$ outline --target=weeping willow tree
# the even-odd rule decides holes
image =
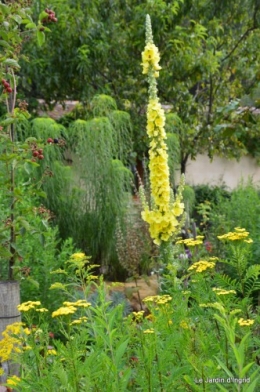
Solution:
[[[81,119],[71,122],[67,130],[63,126],[48,118],[38,118],[32,121],[31,136],[47,140],[49,138],[65,140],[65,144],[59,147],[59,143],[45,144],[46,155],[39,171],[43,174],[45,169],[46,174],[43,188],[47,195],[44,204],[55,213],[55,221],[59,226],[60,234],[62,238],[72,237],[77,246],[92,256],[93,261],[102,265],[117,266],[116,243],[116,222],[123,220],[126,211],[131,189],[132,174],[127,167],[132,147],[131,133],[132,131],[130,117],[128,113],[118,110],[115,101],[110,97],[100,95],[93,98],[89,106],[90,110],[87,114],[86,119]],[[63,159],[68,150],[71,157],[72,164],[68,167]]]

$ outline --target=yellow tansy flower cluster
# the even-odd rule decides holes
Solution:
[[[74,314],[76,312],[77,308],[73,306],[67,306],[65,307],[61,307],[57,310],[52,313],[52,317],[54,317],[52,318],[66,315]]]
[[[0,362],[4,362],[10,359],[10,357],[13,352],[16,353],[20,353],[21,351],[21,340],[17,337],[23,332],[22,323],[20,322],[19,322],[8,325],[6,328],[2,333],[3,338],[0,342]]]
[[[142,320],[144,315],[144,311],[142,310],[143,311],[134,312],[136,311],[132,312],[132,316],[133,316],[135,321],[140,321]]]
[[[70,323],[70,325],[75,325],[82,324],[82,323],[87,321],[87,317],[83,316],[84,317],[80,317],[80,318],[75,320]]]
[[[26,302],[25,302],[17,306],[17,309],[22,312],[26,312],[33,309],[33,310],[37,308],[36,307],[41,305],[41,302],[39,301],[28,301]]]
[[[143,302],[148,303],[146,302],[151,302],[156,304],[157,305],[162,305],[167,303],[171,301],[172,299],[173,298],[169,295],[157,295],[155,296],[149,296],[143,299]]]
[[[7,385],[12,388],[17,386],[20,382],[21,380],[18,376],[14,375],[13,376],[7,379]]]
[[[234,290],[226,290],[219,288],[215,288],[211,289],[217,294],[215,295],[223,295],[232,294],[236,294],[236,291]]]
[[[79,307],[87,307],[91,306],[91,303],[90,303],[83,299],[82,299],[80,300],[79,300],[75,302],[71,302],[67,301],[63,302],[63,305],[70,307],[70,306]]]
[[[164,112],[157,96],[157,90],[155,77],[157,77],[160,68],[159,64],[160,56],[157,48],[154,44],[153,39],[150,19],[147,15],[146,26],[146,47],[142,54],[143,64],[143,73],[148,74],[149,88],[149,101],[147,111],[147,133],[150,139],[149,158],[151,201],[151,209],[145,201],[144,195],[141,197],[144,209],[142,216],[143,220],[149,224],[149,228],[150,234],[154,242],[158,245],[163,241],[168,241],[177,230],[179,225],[177,218],[184,212],[184,205],[181,201],[182,197],[180,192],[174,200],[170,188],[167,147],[165,140],[166,139],[165,124],[165,117]]]
[[[145,334],[154,334],[155,332],[153,328],[149,329],[147,329],[142,332]]]
[[[189,329],[189,326],[186,321],[182,320],[180,323],[180,327],[184,329]]]
[[[252,239],[248,238],[249,234],[244,228],[236,227],[234,230],[234,232],[230,232],[223,235],[216,237],[220,240],[236,241],[240,241],[243,240],[243,241],[248,243],[252,243],[253,241]]]
[[[211,262],[202,260],[197,262],[196,262],[191,266],[188,268],[188,272],[189,271],[195,270],[195,272],[199,272],[199,273],[204,271],[208,269],[213,269],[215,267],[215,263],[213,262]]]
[[[52,317],[56,317],[66,315],[74,314],[76,311],[78,307],[83,307],[85,308],[91,306],[91,304],[85,300],[82,299],[75,302],[71,302],[67,301],[63,302],[63,306],[58,309],[52,313]]]
[[[59,282],[56,282],[52,284],[49,289],[52,290],[57,289],[62,290],[66,290],[66,285],[63,284]]]
[[[201,235],[198,239],[198,236],[196,239],[192,238],[185,239],[176,241],[176,244],[183,244],[188,246],[189,247],[190,247],[203,244],[203,242],[201,238],[201,237],[204,238]]]
[[[86,257],[85,253],[81,252],[77,252],[79,253],[75,253],[70,256],[71,259],[80,260],[86,258]]]
[[[47,355],[52,355],[56,356],[57,355],[57,351],[54,349],[53,348],[49,348],[47,352]]]
[[[254,320],[250,319],[246,319],[248,320],[241,318],[238,320],[238,324],[241,326],[249,326],[254,324]]]

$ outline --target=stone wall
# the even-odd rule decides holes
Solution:
[[[245,182],[250,178],[256,185],[260,185],[260,167],[252,157],[248,156],[242,157],[239,162],[234,159],[230,160],[223,158],[215,157],[211,163],[210,159],[205,155],[198,155],[195,161],[191,160],[188,161],[186,171],[186,183],[190,185],[197,185],[201,184],[218,185],[225,184],[228,188],[233,189],[237,186],[242,178]]]

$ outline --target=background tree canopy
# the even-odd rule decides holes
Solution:
[[[257,112],[251,109],[259,105],[259,42],[260,4],[259,0],[185,0],[164,1],[160,0],[149,0],[142,2],[135,0],[96,0],[90,2],[86,0],[53,0],[51,5],[58,18],[58,23],[53,26],[44,46],[39,48],[29,41],[25,46],[24,52],[31,60],[22,65],[21,80],[24,94],[31,98],[44,98],[48,104],[69,99],[89,102],[95,94],[108,94],[118,101],[119,109],[128,110],[134,123],[134,149],[140,158],[146,151],[147,142],[145,132],[145,107],[147,100],[147,85],[140,66],[141,56],[145,41],[145,14],[150,14],[153,26],[154,40],[160,51],[162,69],[159,80],[159,93],[162,103],[169,105],[173,115],[168,117],[168,132],[178,134],[181,154],[181,168],[184,173],[188,157],[194,158],[200,152],[207,151],[210,157],[216,154],[239,158],[243,154],[249,152],[256,157],[260,156],[258,137],[259,122]],[[46,0],[34,0],[33,4],[35,15],[50,4]],[[241,103],[245,109],[240,110]]]

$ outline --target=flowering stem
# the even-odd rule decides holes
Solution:
[[[182,215],[185,206],[181,203],[182,195],[179,191],[175,200],[170,185],[170,179],[166,141],[165,120],[165,115],[157,94],[157,83],[156,79],[159,75],[159,71],[161,68],[159,64],[160,57],[158,49],[154,44],[150,17],[147,14],[146,21],[146,45],[142,55],[143,74],[147,74],[149,86],[149,100],[147,110],[147,133],[149,137],[149,160],[151,199],[151,205],[150,209],[143,193],[141,198],[144,210],[142,213],[142,217],[149,225],[150,234],[155,244],[159,245],[170,241],[173,234],[179,229],[180,223],[176,218]]]

